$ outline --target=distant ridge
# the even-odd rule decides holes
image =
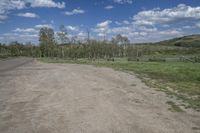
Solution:
[[[171,46],[186,47],[200,47],[200,34],[194,34],[196,35],[192,35],[180,37],[176,38],[163,41],[155,43],[158,45],[164,45]]]

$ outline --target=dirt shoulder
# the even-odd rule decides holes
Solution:
[[[33,58],[21,57],[19,58],[9,58],[2,60],[0,60],[0,71],[1,73],[6,71],[10,71],[16,68],[29,63],[34,61],[34,60]]]
[[[50,64],[37,62],[33,62],[26,65],[21,66],[11,71],[0,71],[0,132],[5,133],[27,133],[25,132],[34,133],[103,133],[200,133],[200,116],[199,112],[172,112],[168,109],[169,107],[166,103],[168,99],[165,94],[148,87],[133,75],[128,74],[123,72],[115,71],[109,68],[99,68],[89,65],[67,64]]]

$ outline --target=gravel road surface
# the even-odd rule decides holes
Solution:
[[[109,68],[100,68],[88,65],[68,64],[50,64],[38,62],[28,58],[20,58],[4,61],[0,61],[0,133],[200,133],[200,112],[191,111],[178,113],[169,111],[166,101],[169,100],[165,94],[148,87],[139,79],[133,75],[127,73],[115,71]]]
[[[28,63],[33,61],[35,59],[29,58],[10,58],[12,59],[4,60],[0,60],[0,71],[1,73],[7,71],[9,71],[23,65],[28,64]]]

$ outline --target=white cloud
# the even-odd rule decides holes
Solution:
[[[39,29],[43,27],[53,28],[54,27],[50,24],[38,24],[37,26],[36,24],[34,28]]]
[[[198,22],[197,21],[196,26],[200,28],[200,22]]]
[[[58,8],[64,8],[65,6],[65,2],[54,2],[54,0],[1,0],[0,3],[0,20],[5,20],[10,12],[13,10],[17,10],[26,8],[31,7],[47,7],[51,8],[49,7]]]
[[[167,24],[163,24],[162,27],[167,28],[171,27]]]
[[[120,21],[115,21],[115,25],[111,27],[107,21],[97,24],[95,31],[98,37],[98,35],[103,36],[104,34],[105,36],[104,31],[106,31],[106,35],[109,39],[117,34],[121,34],[128,37],[133,42],[152,42],[159,41],[176,37],[179,37],[184,35],[188,35],[192,34],[199,33],[197,30],[193,30],[195,26],[200,28],[200,7],[193,7],[182,4],[179,5],[173,8],[163,9],[162,10],[158,8],[150,10],[138,12],[135,16],[134,14],[132,21],[128,21],[126,20],[119,22]]]
[[[106,35],[108,39],[111,39],[111,37],[117,35],[117,34],[121,34],[128,37],[131,41],[135,43],[142,42],[154,42],[168,39],[192,34],[199,33],[198,31],[194,29],[196,25],[196,27],[200,28],[200,7],[192,7],[185,5],[181,4],[173,8],[163,9],[164,10],[159,9],[159,8],[146,11],[143,11],[139,12],[135,15],[133,17],[132,21],[128,21],[126,20],[119,22],[120,21],[115,21],[115,25],[109,25],[113,22],[109,20],[97,24],[94,30],[95,33],[96,31],[97,36],[104,36]]]
[[[142,25],[145,26],[150,26],[154,25],[154,23],[150,21],[139,19],[141,20],[137,19],[138,20],[134,21],[134,24],[142,26]]]
[[[66,11],[65,14],[66,15],[68,16],[80,14],[84,14],[86,12],[84,10],[77,8],[78,9],[74,9],[71,11]]]
[[[110,5],[106,6],[105,5],[104,9],[109,10],[114,8],[114,6]]]
[[[113,0],[113,2],[120,4],[132,4],[133,2],[133,0]]]
[[[119,26],[119,25],[123,24],[117,21],[115,21],[115,24]]]
[[[182,29],[191,29],[195,27],[193,26],[186,25],[182,27],[184,28]]]
[[[103,22],[97,24],[95,29],[92,30],[97,33],[98,36],[106,36],[104,35],[110,33],[110,24],[113,22],[111,20],[107,20]]]
[[[5,33],[1,35],[1,37],[0,41],[3,42],[8,43],[13,41],[17,41],[23,43],[28,42],[32,42],[38,44],[39,32],[40,28],[44,27],[48,27],[52,28],[54,27],[50,24],[40,24],[36,25],[34,27],[28,28],[17,28],[11,32],[9,33]]]
[[[65,8],[65,2],[55,2],[52,0],[26,0],[24,1],[28,1],[26,2],[31,4],[31,7],[46,7],[61,8]]]
[[[12,42],[13,41],[17,41],[22,43],[29,42],[38,43],[38,34],[36,33],[28,33],[24,32],[26,33],[22,32],[15,32],[13,33],[5,33],[0,37],[0,41],[6,43]]]
[[[0,17],[1,15],[0,20],[5,20],[7,18],[7,14],[8,14],[10,10],[21,9],[25,8],[25,4],[27,4],[23,1],[19,0],[1,0],[0,5]]]
[[[26,2],[21,0],[1,0],[0,5],[0,14],[6,14],[8,11],[16,9],[21,9],[25,8],[25,6]]]
[[[18,16],[31,18],[35,18],[39,17],[37,14],[28,12],[26,13],[21,13],[17,14]]]
[[[108,27],[110,23],[111,25],[112,21],[111,20],[107,20],[103,22],[97,24],[97,27],[102,28],[104,27]]]
[[[3,15],[0,14],[0,20],[4,20],[7,19],[7,16]]]
[[[130,25],[130,22],[126,20],[124,20],[123,23],[128,25],[129,23]]]
[[[83,42],[86,41],[87,35],[87,33],[82,31],[80,31],[77,35],[78,39]]]
[[[17,32],[29,33],[33,33],[38,32],[36,29],[32,28],[22,29],[24,28],[16,28],[16,29],[12,31]]]
[[[115,21],[113,25],[111,20],[107,20],[96,24],[96,25],[91,31],[91,37],[105,36],[109,39],[117,34],[121,34],[128,37],[133,43],[140,42],[153,42],[172,38],[191,34],[198,33],[198,29],[200,28],[200,7],[193,7],[181,4],[173,8],[161,9],[158,8],[150,10],[142,11],[134,15],[132,20]],[[15,32],[19,37],[20,33],[22,36],[35,35],[34,28],[37,32],[41,27],[54,27],[49,24],[40,24],[32,28],[22,29],[19,28],[14,30],[13,36]],[[82,38],[87,37],[85,29],[81,29],[81,26],[73,26],[69,25],[65,27],[70,32],[69,36],[76,36]],[[78,14],[85,13],[85,11],[80,9],[75,9],[65,15],[73,15]],[[0,14],[0,19],[6,19],[6,16]]]
[[[120,27],[114,27],[110,29],[112,32],[113,33],[122,34],[126,34],[130,32],[133,32],[131,28],[128,26],[122,26]]]
[[[122,34],[120,35],[127,36],[131,41],[131,42],[135,43],[146,42],[154,42],[159,41],[176,37],[182,36],[187,34],[191,34],[185,32],[180,29],[169,28],[166,30],[156,28],[158,27],[153,27],[139,26],[139,27],[133,24],[127,25],[128,24],[123,24],[116,27],[107,27],[106,31],[109,31],[105,33],[107,34],[105,35],[109,38],[107,39],[112,39],[110,38],[117,35],[118,34]],[[96,30],[97,34],[97,36],[101,35],[102,36],[106,34],[100,30]]]
[[[138,13],[138,14],[133,17],[133,21],[134,20],[136,24],[148,25],[163,24],[176,23],[181,22],[181,23],[185,21],[192,21],[199,20],[200,18],[200,7],[193,7],[182,4],[179,4],[177,7],[171,8],[166,9],[162,10],[158,8],[156,9],[146,11],[142,11]]]
[[[140,31],[149,32],[157,32],[158,29],[155,27],[151,27],[142,26],[135,28]]]
[[[67,27],[66,25],[66,29],[70,30],[71,31],[78,31],[80,29],[77,27],[68,25]]]

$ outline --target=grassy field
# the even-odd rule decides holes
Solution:
[[[200,111],[200,65],[199,63],[193,64],[195,63],[177,62],[128,62],[127,59],[115,59],[115,62],[111,62],[104,60],[102,60],[90,61],[86,59],[71,60],[67,60],[57,59],[59,60],[43,58],[38,60],[50,63],[70,63],[87,64],[91,64],[97,66],[110,67],[116,70],[120,70],[124,71],[133,72],[147,84],[148,86],[156,88],[159,90],[166,92],[169,96],[176,99],[182,103],[179,105],[185,108],[192,108],[198,111]],[[172,105],[177,108],[174,103],[171,102],[173,101],[169,101],[170,105]],[[178,108],[177,111],[179,110]]]

